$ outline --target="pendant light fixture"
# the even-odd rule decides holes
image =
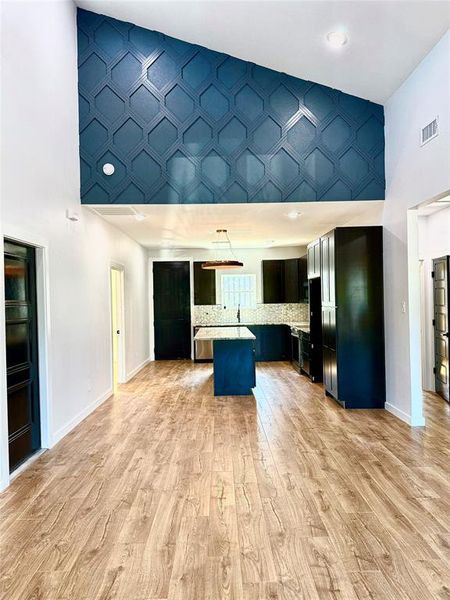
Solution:
[[[243,267],[243,263],[238,260],[235,255],[226,229],[219,229],[215,231],[217,235],[217,240],[213,243],[225,246],[227,246],[232,258],[228,259],[205,261],[202,265],[202,269],[208,270],[227,269],[234,269]]]

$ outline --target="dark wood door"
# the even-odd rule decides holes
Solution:
[[[181,261],[172,261],[170,262],[154,262],[153,267],[154,321],[155,339],[155,359],[187,359],[191,357],[191,327],[190,304],[190,273],[189,262]]]
[[[448,402],[450,402],[449,377],[449,266],[450,256],[446,256],[433,260],[433,287],[434,309],[434,337],[435,365],[434,369],[435,375],[435,390],[439,394]]]
[[[9,458],[10,471],[12,471],[40,448],[40,418],[38,364],[36,283],[35,249],[5,240],[4,249],[6,349],[8,424]]]

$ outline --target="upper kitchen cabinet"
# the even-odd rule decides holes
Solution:
[[[194,305],[212,305],[216,304],[216,272],[213,270],[206,270],[201,268],[202,262],[194,262]]]
[[[323,379],[327,392],[347,408],[384,408],[385,397],[384,326],[383,301],[383,251],[382,228],[377,226],[365,227],[348,227],[338,228],[321,237],[321,270],[323,353]]]
[[[320,238],[320,271],[322,279],[321,280],[321,294],[322,306],[335,306],[335,300],[335,232],[334,230]]]
[[[263,303],[275,304],[277,303],[285,303],[285,260],[263,260],[262,263],[263,289]]]
[[[305,255],[305,257],[282,260],[262,260],[263,289],[263,303],[293,303],[308,302],[307,260]]]
[[[307,266],[307,258],[305,255],[304,257],[285,260],[285,302],[289,303],[308,302],[308,289]]]
[[[316,240],[310,243],[307,248],[307,273],[308,279],[312,279],[320,276],[320,240]]]

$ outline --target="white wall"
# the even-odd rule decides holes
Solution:
[[[450,189],[450,31],[446,34],[389,100],[385,106],[386,164],[386,197],[383,220],[384,230],[386,362],[387,392],[387,408],[406,421],[414,425],[423,425],[420,385],[420,336],[419,325],[420,315],[418,257],[413,246],[416,238],[414,214],[410,216],[410,257],[407,246],[408,233],[407,222],[407,210]],[[440,136],[422,147],[419,142],[421,128],[439,115]],[[413,270],[408,278],[408,258]],[[406,302],[406,313],[402,312],[402,302]]]
[[[125,307],[126,371],[129,376],[148,359],[148,339],[147,252],[138,244],[79,204],[78,110],[77,101],[76,11],[73,2],[62,0],[58,2],[9,2],[2,5],[2,218],[2,234],[44,247],[39,253],[45,272],[39,267],[39,278],[46,284],[47,323],[40,304],[40,337],[48,335],[48,389],[41,400],[49,414],[48,446],[52,445],[112,392],[109,269],[112,262],[123,265],[125,272]],[[0,487],[7,483],[5,411],[6,403],[5,382],[2,376],[0,447],[2,469]],[[66,209],[76,210],[80,215],[79,223],[70,223],[65,216]],[[3,354],[4,342],[0,340]],[[41,365],[47,360],[43,355]]]
[[[423,264],[423,293],[422,297],[424,318],[422,322],[423,334],[422,358],[423,388],[427,390],[434,390],[435,386],[433,370],[434,364],[434,330],[432,323],[434,316],[433,285],[432,274],[432,259],[446,255],[450,255],[450,206],[428,216],[419,217],[419,257]]]

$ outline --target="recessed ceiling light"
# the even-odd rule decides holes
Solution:
[[[334,48],[339,48],[343,46],[348,42],[348,38],[346,34],[342,31],[333,31],[326,35],[327,42]]]
[[[148,216],[142,213],[136,212],[134,216],[137,221],[142,221],[146,219],[147,217]]]
[[[289,219],[294,220],[298,218],[298,217],[302,214],[298,211],[293,210],[288,213],[287,216]]]

